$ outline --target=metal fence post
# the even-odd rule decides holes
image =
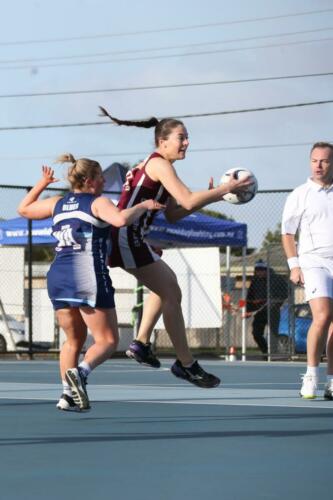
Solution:
[[[29,339],[29,359],[33,359],[33,349],[32,345],[33,339],[33,321],[32,298],[32,220],[28,218],[28,244],[27,248],[28,268],[28,317]],[[29,192],[31,188],[28,188]]]

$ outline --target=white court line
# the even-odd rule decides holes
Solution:
[[[92,385],[88,386],[90,401],[109,402],[156,403],[204,405],[235,406],[286,407],[320,409],[326,408],[333,410],[333,403],[323,400],[321,395],[317,400],[307,401],[299,398],[297,389],[258,389],[250,388],[246,389],[228,388],[219,387],[215,389],[205,390],[187,385],[168,386],[154,385],[142,385],[117,384],[113,385]],[[61,384],[5,383],[0,383],[0,399],[57,401],[61,393]]]

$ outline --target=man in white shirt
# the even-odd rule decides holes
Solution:
[[[310,306],[313,319],[307,338],[307,370],[304,376],[300,394],[304,399],[311,399],[316,398],[319,378],[319,366],[326,340],[327,368],[327,382],[325,387],[324,398],[333,401],[333,145],[325,142],[318,142],[313,145],[310,156],[311,176],[306,183],[296,188],[288,197],[285,204],[282,220],[282,242],[287,257],[290,270],[290,280],[296,285],[305,286],[305,296]],[[295,237],[298,232],[298,242],[297,247]]]

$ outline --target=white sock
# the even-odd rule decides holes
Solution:
[[[318,366],[314,367],[307,366],[307,370],[306,375],[311,375],[318,378],[319,376],[319,368]]]
[[[90,374],[92,370],[90,366],[87,362],[83,361],[79,364],[79,367],[83,372],[86,377]]]
[[[62,382],[63,388],[63,394],[65,394],[69,396],[73,396],[72,395],[71,387],[68,385],[67,381],[63,380]]]

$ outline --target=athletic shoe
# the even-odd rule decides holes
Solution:
[[[325,385],[324,395],[324,399],[327,400],[333,400],[333,381],[329,381],[331,382],[327,382],[326,387]]]
[[[317,397],[318,379],[317,377],[313,375],[306,374],[302,376],[302,386],[300,392],[300,396],[304,399],[314,399]]]
[[[150,366],[154,368],[158,368],[162,365],[159,360],[153,352],[151,347],[151,343],[145,344],[137,340],[133,340],[129,346],[128,351],[127,349],[126,354],[129,358],[134,359],[139,363],[144,364]]]
[[[194,362],[191,367],[184,367],[178,359],[172,366],[171,371],[176,377],[181,378],[199,387],[204,388],[213,388],[218,386],[221,382],[219,378],[215,376],[204,371],[197,361]]]
[[[87,383],[86,378],[83,374],[82,369],[78,368],[67,369],[65,376],[67,382],[71,388],[72,392],[72,396],[75,403],[81,410],[85,410],[90,408],[90,404],[88,396],[86,389],[86,385]]]
[[[59,410],[70,411],[80,411],[79,407],[76,405],[72,397],[66,394],[62,394],[56,406]]]

